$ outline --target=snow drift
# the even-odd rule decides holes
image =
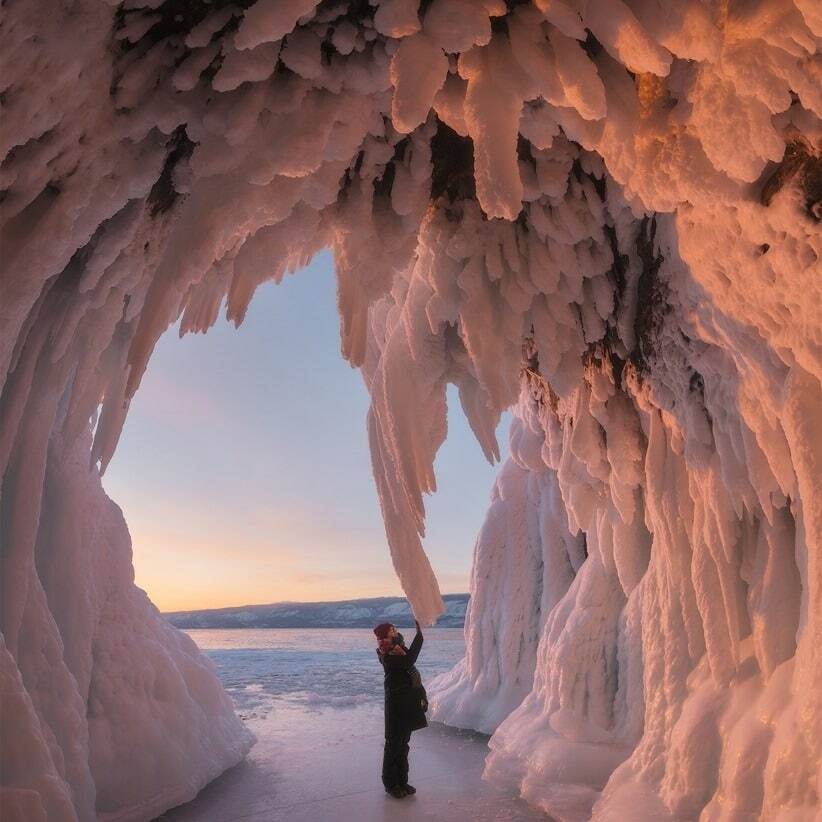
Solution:
[[[822,424],[820,289],[820,13],[810,0],[751,0],[745,3],[633,0],[320,0],[166,0],[15,2],[2,9],[2,300],[0,308],[3,701],[15,730],[3,738],[3,809],[10,819],[142,819],[184,799],[243,755],[250,743],[208,665],[132,585],[126,524],[98,485],[157,338],[181,317],[181,333],[206,331],[221,310],[239,324],[258,284],[296,270],[322,247],[335,250],[343,355],[363,372],[373,400],[368,422],[374,473],[395,568],[420,621],[431,622],[443,609],[436,581],[423,550],[424,494],[435,490],[434,457],[447,432],[445,387],[453,382],[481,448],[492,461],[499,456],[493,430],[502,410],[515,407],[511,460],[501,470],[476,550],[466,658],[432,693],[435,715],[493,733],[487,771],[560,819],[813,819],[822,787],[822,506],[817,492]]]

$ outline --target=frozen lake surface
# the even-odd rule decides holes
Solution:
[[[546,817],[516,798],[495,789],[480,779],[488,743],[485,736],[436,724],[412,735],[410,781],[418,788],[418,795],[397,801],[385,795],[380,780],[383,732],[382,671],[375,657],[373,634],[367,629],[192,630],[190,634],[213,660],[241,716],[258,739],[247,760],[207,787],[195,800],[162,816],[163,822],[358,822],[381,822],[409,820],[499,822],[546,821]],[[425,681],[450,668],[464,651],[462,629],[428,629],[418,665]],[[408,643],[414,630],[404,632]]]
[[[382,671],[376,657],[376,641],[371,629],[267,629],[191,630],[187,632],[216,664],[221,680],[233,699],[238,712],[243,719],[262,718],[286,704],[318,708],[324,706],[350,706],[360,704],[383,704]],[[450,669],[464,654],[463,628],[426,628],[424,648],[417,665],[425,682]],[[408,645],[413,637],[414,629],[402,631]]]

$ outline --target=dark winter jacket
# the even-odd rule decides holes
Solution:
[[[416,635],[405,655],[378,654],[378,658],[383,666],[385,674],[384,686],[385,692],[385,728],[386,736],[420,729],[426,727],[427,696],[415,664],[423,643],[423,635],[418,629]]]

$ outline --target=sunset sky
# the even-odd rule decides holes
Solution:
[[[136,579],[162,611],[296,600],[318,600],[401,594],[388,553],[370,466],[365,425],[368,397],[361,376],[341,359],[331,256],[323,253],[307,268],[278,285],[269,284],[258,290],[244,324],[237,330],[222,319],[205,335],[189,335],[180,340],[174,327],[160,340],[130,411],[118,449],[103,481],[107,491],[123,510],[132,534]],[[428,533],[425,544],[443,592],[467,591],[473,543],[485,511],[495,471],[485,461],[463,416],[454,390],[449,391],[449,436],[437,459],[438,494],[428,499]],[[498,432],[503,451],[507,451],[507,419]]]

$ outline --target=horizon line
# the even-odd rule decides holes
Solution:
[[[362,597],[334,600],[287,600],[263,603],[256,603],[208,608],[194,608],[169,611],[159,611],[164,616],[171,616],[179,614],[215,612],[251,608],[271,607],[281,605],[331,605],[357,601],[366,601],[382,599],[394,599],[407,601],[407,597],[396,595],[383,595],[385,596]],[[470,596],[470,592],[453,592],[440,594],[442,598],[458,596]]]

